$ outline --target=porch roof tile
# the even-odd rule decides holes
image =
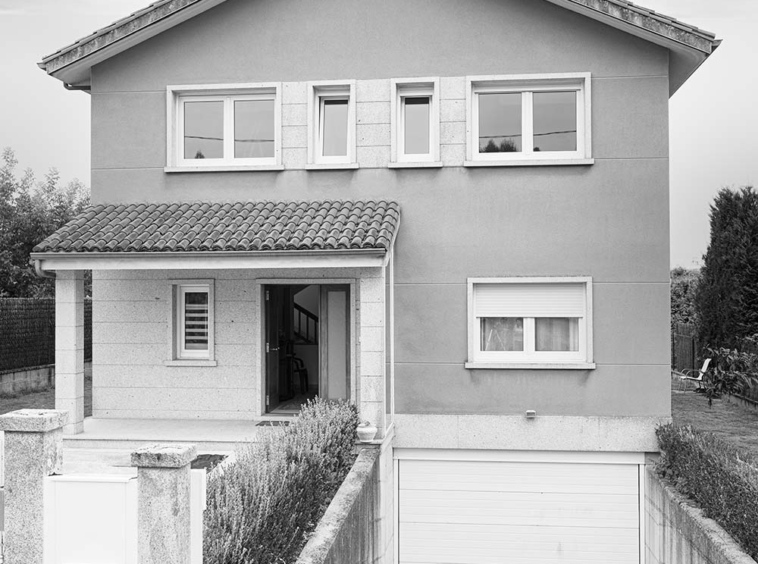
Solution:
[[[396,201],[363,201],[192,203],[145,203],[91,206],[34,248],[34,253],[140,252],[253,251],[390,249],[399,221],[400,209]]]

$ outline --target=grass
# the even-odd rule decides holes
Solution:
[[[707,398],[702,394],[696,393],[690,388],[684,392],[678,391],[679,381],[678,376],[672,374],[672,417],[675,424],[682,425],[689,425],[698,430],[712,433],[721,439],[735,446],[747,450],[758,457],[758,409],[749,408],[734,404],[724,399],[713,399],[713,405],[709,408]]]
[[[55,391],[53,386],[46,390],[37,392],[33,392],[15,397],[0,397],[0,414],[4,414],[10,412],[22,409],[55,409]],[[89,363],[85,367],[84,396],[84,414],[87,418],[92,415],[92,372]]]

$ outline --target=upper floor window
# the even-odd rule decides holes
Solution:
[[[354,82],[327,82],[310,83],[309,112],[308,124],[309,128],[309,163],[313,165],[321,165],[326,167],[343,165],[355,163],[356,146],[355,129],[355,94]]]
[[[470,367],[549,367],[592,368],[591,278],[533,278],[469,279],[470,289],[469,315],[470,319]]]
[[[559,75],[469,78],[469,166],[477,163],[498,164],[589,164],[591,155],[590,98],[590,86],[589,73]]]
[[[256,86],[237,86],[169,87],[169,115],[174,116],[169,125],[169,168],[176,167],[182,169],[217,169],[280,165],[280,102],[278,94],[278,85],[260,85]]]
[[[434,163],[439,161],[439,81],[435,79],[414,79],[410,80],[392,80],[393,97],[392,102],[392,163]]]

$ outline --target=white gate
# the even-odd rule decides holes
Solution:
[[[44,564],[137,564],[137,523],[138,477],[115,474],[71,474],[45,478],[44,505]],[[205,506],[205,492],[206,478],[204,470],[191,470],[190,518],[192,527],[191,540],[191,564],[202,564],[202,523]]]

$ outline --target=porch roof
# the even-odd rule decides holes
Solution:
[[[141,203],[92,206],[33,248],[32,259],[50,263],[41,267],[63,268],[62,264],[91,260],[128,259],[195,257],[232,258],[261,256],[344,255],[385,255],[392,247],[399,223],[400,211],[398,203],[390,201],[352,201],[196,203]]]

